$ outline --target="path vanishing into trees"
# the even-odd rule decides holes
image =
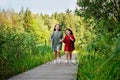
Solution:
[[[53,64],[53,61],[51,61],[45,64],[39,66],[33,69],[20,74],[13,77],[7,80],[76,80],[77,68],[78,68],[76,62],[76,55],[78,54],[73,54],[72,61],[72,63],[65,63],[65,55],[60,58],[62,59],[61,63],[59,63]]]

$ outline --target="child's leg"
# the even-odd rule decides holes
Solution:
[[[69,52],[70,56],[70,62],[72,58],[72,51]]]
[[[68,61],[69,54],[68,50],[67,52],[66,50],[66,58]]]
[[[66,59],[65,63],[68,63],[68,56],[69,52],[67,51],[65,51],[66,55]]]
[[[54,51],[54,64],[56,64],[57,55],[57,51],[55,49]]]
[[[72,51],[68,51],[68,55],[69,59],[68,62],[71,63],[72,55]]]
[[[59,64],[61,62],[61,58],[60,49],[58,49],[57,52],[59,58],[58,60]]]
[[[54,50],[54,60],[58,59],[57,58],[57,52],[58,51]]]
[[[59,57],[60,60],[61,57],[60,50],[58,48],[57,53]]]

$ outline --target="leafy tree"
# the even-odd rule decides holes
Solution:
[[[31,30],[32,26],[31,28],[32,20],[32,15],[31,11],[27,8],[24,15],[23,19],[24,21],[23,25],[25,29],[25,32],[30,32],[32,29]]]
[[[120,0],[77,0],[78,9],[77,7],[76,12],[76,13],[80,15],[83,15],[87,17],[94,16],[99,19],[100,18],[102,17],[110,19],[108,18],[112,17],[115,17],[119,22],[120,20]]]

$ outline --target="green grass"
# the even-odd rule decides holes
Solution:
[[[0,76],[1,80],[4,80],[10,77],[20,73],[26,71],[42,64],[53,59],[53,51],[52,51],[50,46],[46,45],[40,45],[42,46],[37,46],[38,50],[39,51],[35,54],[36,53],[32,54],[34,53],[30,54],[30,53],[23,55],[25,56],[18,55],[20,56],[16,58],[15,55],[11,55],[11,57],[7,58],[6,59],[7,54],[5,57],[5,55],[2,57],[0,57],[0,65],[1,63],[0,70],[1,68],[0,72]]]
[[[25,33],[9,32],[9,31],[5,33],[5,31],[1,32],[0,33],[0,80],[5,80],[20,73],[24,72],[33,68],[40,65],[45,63],[53,59],[53,50],[52,50],[50,45],[45,43],[40,43],[37,37],[32,34],[24,32]],[[63,51],[62,54],[64,54]]]
[[[118,80],[120,79],[119,74],[120,76],[120,55],[117,55],[120,53],[115,54],[117,53],[113,52],[110,54],[109,53],[109,58],[107,55],[107,57],[103,55],[98,55],[100,54],[92,52],[88,53],[86,50],[82,49],[79,51],[79,57],[78,55],[79,61],[78,71],[77,80]]]
[[[7,31],[9,32],[2,31],[4,32],[0,32],[0,80],[5,80],[13,76],[28,70],[33,68],[53,59],[53,52],[50,46],[44,43],[42,43],[38,42],[38,39],[32,34],[24,32],[24,33],[11,32]]]

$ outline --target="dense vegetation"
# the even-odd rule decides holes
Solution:
[[[19,13],[14,11],[15,10],[0,10],[0,79],[3,80],[32,68],[53,59],[53,53],[51,49],[51,44],[49,41],[50,35],[53,30],[55,24],[60,24],[63,30],[68,27],[72,29],[74,34],[76,38],[76,50],[78,50],[78,59],[79,61],[78,66],[78,70],[77,79],[80,80],[118,80],[120,79],[119,74],[120,76],[120,1],[118,0],[77,0],[77,4],[78,6],[75,11],[75,13],[72,13],[69,9],[64,13],[57,13],[57,12],[51,15],[43,14],[34,14],[28,9],[24,10],[23,7]]]
[[[86,24],[85,26],[80,28],[84,30],[80,36],[84,36],[79,39],[81,41],[79,45],[79,59],[78,74],[77,79],[80,80],[119,80],[120,78],[120,39],[120,1],[118,0],[77,0],[77,5],[79,6],[76,10],[76,14],[85,18],[84,20]],[[81,24],[83,24],[82,22]]]
[[[81,20],[81,18],[80,17],[73,14],[70,10],[66,10],[66,13],[55,13],[50,16],[46,14],[34,14],[28,9],[25,10],[22,8],[19,13],[18,13],[13,10],[1,10],[0,13],[0,79],[4,80],[5,79],[20,73],[30,69],[34,67],[44,63],[48,61],[53,59],[53,53],[51,49],[51,44],[49,40],[50,40],[50,34],[52,33],[54,26],[54,25],[59,23],[61,25],[63,32],[65,28],[68,27],[72,28],[74,31],[75,34],[77,29],[76,25],[77,26],[79,27],[79,23]]]

